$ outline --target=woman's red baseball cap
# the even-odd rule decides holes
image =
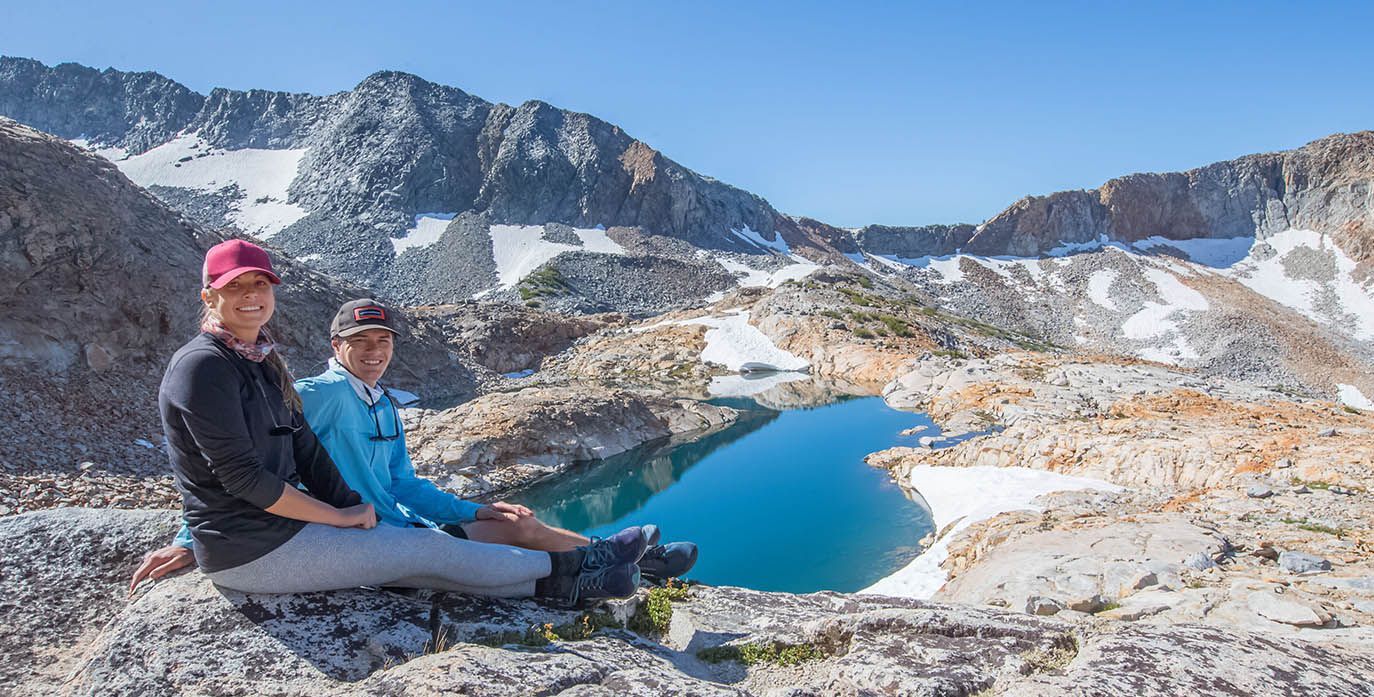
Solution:
[[[219,289],[243,273],[254,271],[264,273],[273,284],[280,284],[280,278],[274,273],[268,253],[259,246],[243,240],[235,239],[217,244],[207,251],[204,262],[202,277],[203,287]]]

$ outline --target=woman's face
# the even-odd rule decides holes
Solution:
[[[255,271],[241,274],[220,289],[207,289],[201,294],[209,310],[237,337],[246,341],[255,341],[261,327],[269,321],[275,309],[274,287],[267,275]]]

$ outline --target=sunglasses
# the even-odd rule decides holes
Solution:
[[[390,392],[383,388],[383,397],[376,402],[369,403],[369,411],[372,416],[376,430],[376,435],[370,437],[370,441],[393,441],[397,439],[401,436],[401,427],[398,410],[394,406]],[[376,406],[384,400],[393,407],[390,410],[393,416],[393,435],[384,435],[382,431],[376,411]]]
[[[273,424],[272,428],[268,431],[271,436],[288,436],[293,435],[304,427],[304,422],[302,418],[298,424],[298,412],[292,411],[290,416],[288,425],[281,425],[277,420],[277,410],[273,408],[269,408]],[[254,381],[265,403],[270,405],[271,404],[261,380],[254,378]]]

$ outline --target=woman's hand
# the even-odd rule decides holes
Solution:
[[[334,524],[335,527],[370,529],[377,525],[377,520],[374,508],[371,504],[364,503],[336,510],[340,513],[339,522]]]
[[[515,523],[519,518],[532,516],[533,512],[525,506],[503,502],[496,502],[483,506],[476,511],[475,516],[477,520],[503,520]]]
[[[147,552],[144,556],[142,562],[133,575],[129,588],[129,592],[131,596],[137,585],[147,577],[156,580],[190,565],[194,563],[194,555],[190,549],[176,545],[170,545],[165,547]]]

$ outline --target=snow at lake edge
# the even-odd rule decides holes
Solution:
[[[904,568],[859,592],[922,599],[930,599],[949,579],[940,565],[948,558],[948,547],[958,532],[975,523],[1005,512],[1019,510],[1041,511],[1032,501],[1039,496],[1057,491],[1089,489],[1120,491],[1121,487],[1096,479],[1069,476],[1040,470],[1014,467],[944,467],[918,466],[912,470],[904,486],[921,494],[930,509],[936,531],[943,530],[953,522],[954,526]]]

